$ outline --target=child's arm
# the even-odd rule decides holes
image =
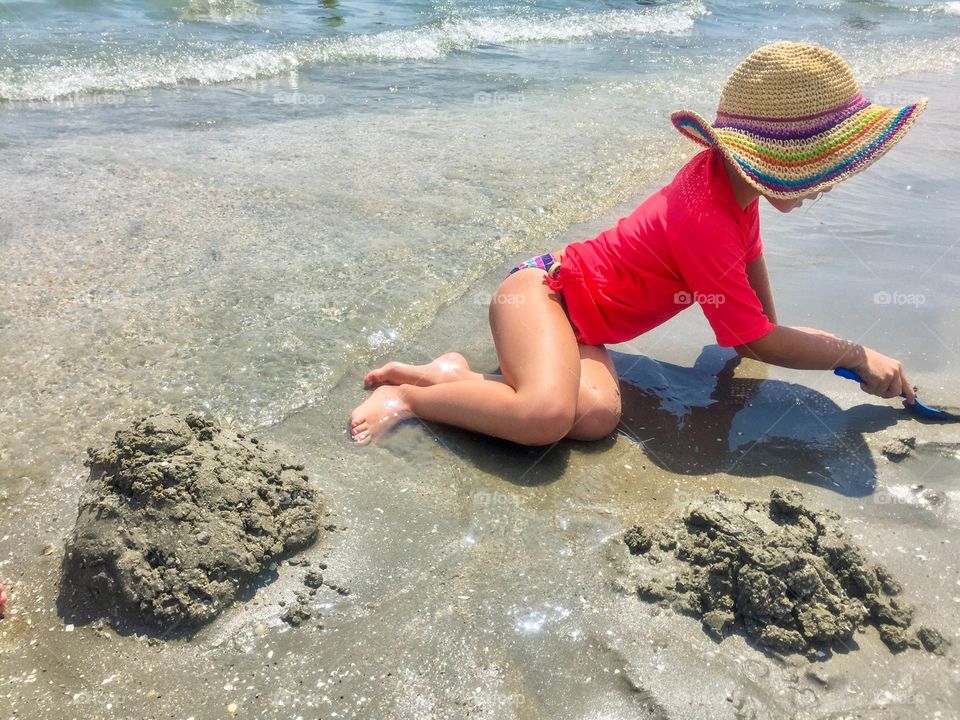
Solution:
[[[758,257],[746,264],[746,272],[749,283],[758,296],[766,316],[772,323],[777,324],[777,319],[772,290],[763,254],[761,253]]]
[[[810,328],[795,328],[778,326],[765,336],[737,349],[740,354],[772,364],[797,369],[812,369],[831,370],[837,367],[846,367],[853,370],[866,380],[864,388],[867,392],[883,397],[896,397],[906,392],[908,402],[913,402],[913,390],[900,363],[871,349],[839,338],[823,331]],[[756,293],[766,315],[771,322],[777,323],[772,291],[764,258],[762,254],[746,265],[746,272],[749,283]]]
[[[797,369],[831,370],[838,367],[846,367],[858,373],[865,381],[862,387],[866,392],[885,398],[892,398],[904,393],[908,403],[914,402],[914,392],[902,366],[898,361],[859,344],[844,340],[823,331],[806,328],[795,328],[778,325],[761,338],[736,348],[738,353],[770,364]]]

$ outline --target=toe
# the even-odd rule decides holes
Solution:
[[[392,376],[396,373],[397,369],[402,364],[392,361],[380,367],[369,372],[365,378],[365,388],[372,389],[387,384],[392,384]]]
[[[369,424],[364,418],[350,428],[350,438],[353,443],[360,445],[364,445],[370,442],[372,432]]]
[[[350,425],[351,429],[354,429],[361,424],[365,423],[366,419],[365,414],[361,412],[360,408],[358,408],[350,415]]]

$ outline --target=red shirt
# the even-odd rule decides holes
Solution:
[[[765,315],[757,295],[747,280],[746,265],[762,253],[757,201],[744,210],[737,204],[720,152],[708,148],[691,159],[670,182],[638,206],[634,212],[592,240],[570,244],[565,248],[558,274],[548,280],[551,288],[561,293],[579,343],[603,344],[627,341],[660,325],[694,302],[699,303],[721,346],[746,344],[767,334],[774,326]]]

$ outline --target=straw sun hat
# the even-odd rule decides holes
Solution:
[[[759,48],[742,61],[727,80],[720,99],[716,120],[712,125],[696,112],[681,109],[670,116],[677,130],[696,142],[720,150],[734,165],[746,181],[764,195],[791,200],[822,190],[867,168],[896,144],[926,107],[927,99],[899,108],[890,108],[872,103],[864,97],[849,65],[836,53],[814,45],[791,42],[778,42]]]

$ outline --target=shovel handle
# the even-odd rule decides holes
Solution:
[[[837,367],[833,372],[837,375],[841,377],[855,381],[862,384],[864,383],[863,378],[855,372],[849,369],[841,367]]]
[[[862,384],[865,382],[861,376],[855,372],[849,369],[841,367],[834,369],[834,374],[844,378],[852,380]],[[900,397],[906,398],[906,392],[901,392]]]

